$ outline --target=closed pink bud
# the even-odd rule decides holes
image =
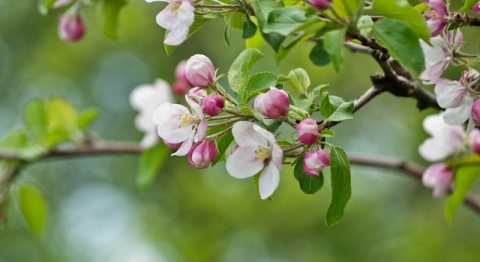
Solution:
[[[309,0],[309,2],[312,6],[316,8],[316,9],[323,10],[328,9],[331,4],[333,0]]]
[[[187,78],[186,73],[186,61],[184,60],[180,62],[179,62],[175,70],[175,74],[177,81],[182,82],[189,84],[191,84],[190,83]]]
[[[205,113],[211,116],[216,116],[222,112],[223,111],[224,103],[224,99],[220,96],[216,94],[210,94],[203,99],[203,109]]]
[[[188,91],[190,87],[189,83],[187,82],[182,81],[178,81],[174,83],[172,89],[173,87],[173,92],[178,95],[185,95]]]
[[[315,143],[317,139],[317,137],[319,133],[318,126],[315,120],[313,119],[308,118],[303,120],[297,125],[296,129],[299,134],[299,141],[304,144],[311,145]]]
[[[61,17],[59,24],[59,37],[64,40],[70,42],[75,42],[79,40],[84,36],[85,32],[85,24],[83,20],[80,15],[76,15],[72,16],[73,15],[66,14]]]
[[[186,64],[185,69],[186,73],[186,77],[190,83],[194,86],[202,88],[208,88],[210,83],[214,83],[215,79],[215,70],[213,65],[210,59],[204,55],[198,54],[189,58]]]
[[[211,140],[207,140],[207,141],[200,142],[195,144],[190,150],[188,154],[188,157],[190,164],[200,169],[207,168],[215,159],[217,155],[217,151],[215,143]]]
[[[473,142],[472,149],[473,147],[473,152],[477,154],[480,154],[480,137],[476,137],[472,142]]]
[[[439,197],[444,196],[448,191],[451,183],[453,179],[454,170],[450,167],[442,163],[437,163],[429,166],[425,172],[422,177],[422,182],[426,187],[433,188],[433,197]]]
[[[480,1],[478,2],[473,6],[471,10],[472,10],[473,13],[480,15]]]
[[[471,111],[471,115],[472,119],[475,124],[475,125],[480,127],[480,99],[479,99],[475,101],[475,102],[472,106]]]
[[[329,166],[330,164],[330,158],[328,154],[328,153],[321,149],[314,152],[310,151],[309,151],[305,154],[304,161],[303,169],[306,174],[310,176],[319,176],[319,174],[323,169],[325,166]]]
[[[287,93],[274,87],[270,87],[270,90],[265,93],[259,95],[255,98],[254,103],[254,108],[259,112],[266,117],[271,118],[278,118],[287,116],[290,106],[290,102]]]

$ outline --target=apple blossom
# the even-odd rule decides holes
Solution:
[[[472,12],[476,14],[480,14],[480,1],[475,4],[474,5],[471,10],[472,10]]]
[[[203,109],[205,113],[211,116],[216,116],[222,112],[225,103],[223,98],[216,94],[210,94],[204,98],[202,103]]]
[[[474,129],[470,132],[469,136],[471,144],[472,150],[475,154],[480,154],[480,130],[478,129]]]
[[[186,62],[187,61],[183,60],[177,64],[175,71],[175,76],[177,81],[178,81],[184,82],[190,84],[187,78],[186,73]]]
[[[183,95],[187,94],[190,87],[189,83],[187,83],[182,81],[178,81],[174,83],[172,88],[174,93],[177,95]]]
[[[260,94],[255,98],[254,103],[254,108],[263,115],[269,118],[279,118],[287,116],[290,106],[290,102],[287,93],[274,87],[270,87],[270,90],[265,93]]]
[[[459,81],[454,81],[446,79],[441,79],[437,80],[435,88],[436,98],[438,103],[441,107],[446,109],[443,116],[446,123],[453,125],[462,125],[471,115],[472,107],[476,99],[476,96],[470,92],[468,88],[466,87],[473,77],[478,74],[475,70],[471,69],[463,74]]]
[[[423,123],[424,128],[432,137],[427,139],[420,145],[419,150],[420,155],[425,159],[429,161],[436,161],[441,160],[452,154],[455,151],[459,149],[463,146],[466,136],[463,127],[455,125],[449,125],[444,122],[443,114],[437,114],[426,117]]]
[[[314,7],[320,10],[324,10],[328,8],[331,4],[333,0],[309,0],[309,3]]]
[[[189,163],[199,169],[207,168],[215,159],[217,155],[217,151],[216,146],[214,141],[210,140],[200,142],[196,143],[190,150],[188,154]]]
[[[208,88],[209,84],[214,83],[215,81],[215,69],[212,62],[207,56],[200,54],[196,54],[189,58],[186,63],[185,69],[186,73],[186,77],[191,84],[196,87],[204,88]]]
[[[282,165],[283,151],[278,145],[273,134],[260,127],[251,122],[241,121],[234,124],[232,129],[232,133],[238,146],[232,153],[226,162],[226,169],[231,176],[241,179],[251,177],[260,172],[260,176],[258,182],[259,191],[262,199],[266,199],[271,196],[278,186],[280,177],[279,173]]]
[[[452,51],[458,52],[463,42],[463,35],[461,31],[457,29],[454,34],[452,31],[446,31],[443,37],[439,36],[433,37],[431,39],[431,46],[422,40],[420,42],[425,59],[425,63],[426,69],[421,73],[419,77],[427,84],[435,84],[436,82],[441,76],[446,69],[452,59]]]
[[[330,164],[330,158],[328,153],[323,150],[319,149],[319,150],[313,152],[311,151],[306,152],[305,156],[304,157],[304,162],[303,169],[306,174],[310,176],[319,176],[319,174],[323,169],[325,166],[329,166]]]
[[[183,156],[188,154],[194,142],[198,142],[205,136],[207,128],[207,122],[199,105],[193,101],[187,96],[185,96],[187,102],[193,110],[194,114],[191,114],[189,110],[185,106],[177,104],[165,103],[159,106],[155,111],[153,115],[153,120],[158,126],[158,136],[172,144],[182,143],[178,150],[171,155]]]
[[[299,134],[299,141],[304,144],[311,145],[315,143],[317,139],[317,137],[319,133],[319,128],[315,120],[313,119],[308,118],[301,121],[296,127],[296,129]]]
[[[444,196],[448,191],[453,179],[454,170],[450,167],[445,164],[441,163],[436,163],[429,166],[424,173],[422,177],[422,181],[425,186],[433,189],[433,196],[438,197]]]
[[[151,146],[157,142],[159,137],[156,132],[156,126],[152,119],[152,116],[158,106],[172,101],[172,96],[169,84],[161,79],[157,79],[154,84],[150,85],[149,84],[141,85],[135,88],[130,95],[130,103],[133,108],[139,111],[139,113],[135,119],[135,125],[138,130],[145,132],[145,136],[141,142],[141,146],[145,148]]]
[[[85,24],[81,16],[77,14],[73,15],[69,14],[64,14],[60,19],[58,30],[60,38],[68,42],[75,42],[80,40],[84,36],[85,32]]]
[[[444,0],[422,0],[420,1],[433,8],[433,10],[424,13],[424,15],[427,20],[427,24],[430,30],[432,37],[438,36],[446,26],[448,23],[449,16],[449,12],[447,7],[443,1]]]
[[[168,45],[172,45],[174,46],[179,45],[185,41],[188,35],[189,30],[194,21],[194,8],[191,4],[193,0],[145,0],[148,2],[155,2],[157,1],[168,2],[168,5],[157,15],[156,20],[159,25],[167,30],[167,34],[164,43]]]

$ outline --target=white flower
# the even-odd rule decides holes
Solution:
[[[432,137],[426,140],[420,145],[419,150],[420,155],[425,159],[429,161],[436,161],[441,160],[452,154],[455,151],[463,146],[466,135],[463,126],[449,125],[444,122],[442,114],[435,115],[431,115],[426,118],[423,123],[424,128]]]
[[[185,96],[187,102],[193,110],[195,114],[191,114],[189,110],[185,106],[177,104],[165,103],[156,109],[153,115],[153,120],[158,126],[158,135],[163,139],[169,143],[173,144],[177,144],[181,143],[181,145],[177,151],[173,155],[182,156],[187,155],[193,144],[193,142],[198,142],[205,136],[207,128],[207,122],[203,114],[201,107],[187,96]]]
[[[153,122],[152,117],[154,112],[157,107],[164,103],[173,101],[170,87],[167,82],[159,78],[153,85],[145,84],[146,85],[141,85],[135,88],[130,95],[130,103],[133,108],[139,111],[139,113],[135,119],[135,125],[138,130],[145,132],[145,136],[141,142],[141,146],[145,148],[151,146],[157,142],[159,137],[156,132],[156,124]]]
[[[233,135],[238,146],[226,161],[226,166],[227,170],[231,176],[241,179],[251,177],[260,172],[261,172],[258,183],[261,198],[265,199],[272,195],[279,183],[280,178],[279,174],[282,164],[283,152],[277,143],[273,134],[258,126],[250,122],[242,121],[234,124],[232,131]]]
[[[194,8],[191,3],[191,0],[145,0],[148,2],[153,2],[157,1],[168,2],[169,4],[157,15],[156,20],[159,25],[167,30],[167,35],[164,41],[165,44],[175,46],[180,44],[185,41],[188,35],[189,30],[194,21]]]
[[[424,173],[422,177],[422,182],[425,186],[433,189],[433,197],[439,197],[444,196],[448,191],[452,182],[454,174],[454,170],[450,167],[442,163],[437,163],[429,166]]]

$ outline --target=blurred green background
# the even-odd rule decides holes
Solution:
[[[138,156],[97,156],[52,161],[29,165],[17,180],[32,181],[39,185],[48,200],[50,213],[47,230],[42,238],[35,237],[17,214],[13,214],[8,224],[0,230],[0,261],[126,261],[131,262],[176,261],[477,261],[480,257],[480,217],[465,207],[461,207],[453,224],[449,226],[443,218],[444,199],[435,199],[419,182],[399,172],[365,167],[353,167],[353,194],[341,224],[325,227],[324,220],[330,197],[328,178],[324,188],[314,196],[301,193],[290,167],[282,170],[280,186],[273,196],[273,201],[261,201],[251,180],[237,180],[228,175],[223,164],[204,170],[197,170],[189,165],[186,157],[172,157],[166,161],[153,185],[145,192],[140,192],[135,185]],[[35,1],[0,0],[0,133],[4,134],[13,127],[22,126],[22,110],[27,101],[35,97],[63,96],[78,109],[98,107],[102,116],[92,125],[96,135],[109,140],[138,141],[143,137],[132,124],[136,113],[128,103],[129,94],[136,85],[153,82],[157,78],[174,81],[174,68],[178,62],[198,53],[208,55],[222,74],[245,46],[238,32],[231,32],[231,47],[226,46],[223,41],[224,24],[221,19],[213,20],[168,57],[163,50],[163,30],[155,22],[155,16],[166,4],[132,0],[120,16],[120,38],[116,41],[104,37],[101,30],[98,9],[88,6],[83,13],[87,21],[87,37],[75,45],[66,43],[57,38],[57,23],[63,10],[55,10],[45,17],[38,13]],[[421,126],[422,119],[435,111],[417,112],[415,101],[383,94],[354,115],[355,119],[335,127],[337,138],[331,141],[349,151],[388,156],[423,163],[417,152],[418,145],[427,137]],[[271,49],[266,46],[262,50],[266,55],[256,67],[256,71],[269,70],[283,75],[295,67],[303,67],[309,72],[313,85],[331,83],[330,92],[348,99],[355,99],[370,86],[369,75],[379,69],[367,55],[346,52],[346,62],[339,74],[330,67],[317,68],[307,59],[312,45],[304,44],[279,65],[275,64]],[[477,41],[478,35],[471,31],[469,37]]]

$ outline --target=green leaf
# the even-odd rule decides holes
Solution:
[[[257,30],[257,26],[252,20],[248,14],[245,14],[245,22],[243,28],[242,38],[247,39],[248,39],[254,36]]]
[[[8,133],[3,137],[0,140],[0,148],[5,149],[20,149],[26,146],[27,144],[27,137],[26,133],[22,130],[13,130]]]
[[[77,138],[79,130],[77,124],[77,114],[73,107],[64,99],[59,97],[55,97],[50,99],[50,100],[46,106],[47,118],[49,126],[49,138],[51,145],[53,145],[59,142],[74,140]]]
[[[463,166],[456,169],[455,180],[455,188],[445,207],[445,216],[448,222],[451,223],[459,207],[463,202],[468,192],[472,187],[480,174],[480,168],[477,166]]]
[[[251,3],[258,21],[258,25],[263,37],[267,43],[269,43],[276,52],[278,51],[282,43],[285,39],[285,37],[277,33],[272,33],[268,34],[262,31],[267,23],[269,14],[271,12],[284,6],[283,1],[269,0],[250,0]]]
[[[189,31],[187,38],[187,39],[192,35],[198,30],[206,24],[210,19],[197,16],[196,16],[194,21],[192,25],[190,26]],[[173,53],[173,51],[178,47],[176,46],[175,46],[164,44],[164,48],[168,56],[169,55]],[[166,38],[167,33],[166,31],[165,36]]]
[[[267,21],[263,28],[263,33],[277,33],[284,36],[288,35],[294,31],[303,24],[306,20],[306,16],[305,12],[304,7],[300,6],[292,6],[274,10],[269,13]]]
[[[336,137],[335,132],[329,129],[324,129],[320,134],[321,135],[319,136],[332,138]]]
[[[308,74],[304,69],[300,68],[296,68],[296,69],[291,70],[288,75],[288,82],[293,88],[297,93],[304,94],[308,91],[307,90],[311,83]]]
[[[410,29],[406,23],[388,18],[384,18],[374,24],[374,32],[376,37],[381,43],[387,47],[390,54],[395,57],[398,61],[409,69],[413,71],[418,75],[425,69],[423,52],[419,42],[416,36]]]
[[[99,111],[97,109],[93,108],[89,108],[81,112],[78,118],[77,123],[79,129],[83,131],[87,130],[93,122],[95,120],[96,120],[99,115]]]
[[[24,112],[24,120],[27,131],[34,137],[36,141],[41,141],[45,136],[47,132],[48,127],[46,110],[45,109],[45,104],[43,100],[37,98],[30,101],[26,106]]]
[[[472,9],[472,7],[479,1],[477,0],[466,0],[463,5],[461,9],[458,11],[462,12],[466,12]]]
[[[308,40],[318,33],[321,29],[325,27],[326,23],[320,20],[316,16],[310,19],[295,30],[297,32],[301,30],[294,38],[294,39],[287,44],[283,44],[278,51],[276,55],[276,59],[277,63],[278,63],[287,56],[292,49],[298,45]]]
[[[122,8],[127,5],[127,0],[103,0],[103,3],[101,7],[102,11],[103,21],[103,31],[106,36],[115,39],[118,37],[118,26],[119,14]]]
[[[336,71],[339,71],[340,67],[343,62],[343,45],[346,32],[347,28],[341,28],[343,29],[334,30],[327,32],[324,37],[324,48],[326,52],[330,55],[330,60],[331,60]]]
[[[169,155],[171,151],[171,149],[163,143],[160,142],[155,145],[145,150],[140,157],[140,161],[138,174],[136,182],[140,190],[144,191],[150,186],[157,174],[162,164]]]
[[[259,49],[265,45],[265,41],[259,29],[257,29],[254,35],[246,40],[246,48],[254,48]]]
[[[41,236],[46,228],[47,216],[48,218],[47,204],[42,194],[38,188],[34,184],[28,183],[18,185],[16,192],[20,209],[23,216],[28,224],[30,228],[36,235]]]
[[[218,154],[215,160],[213,161],[212,166],[213,166],[219,162],[223,161],[225,158],[225,154],[233,140],[233,135],[231,131],[228,132],[222,135],[217,139],[215,139],[215,143],[218,151]]]
[[[236,12],[231,12],[233,13],[228,13],[224,14],[225,23],[231,28],[236,30],[241,31],[244,29],[244,24],[246,21],[245,15],[244,13]]]
[[[46,15],[53,6],[54,4],[57,0],[39,0],[38,5],[39,12],[43,15]]]
[[[351,197],[351,179],[350,166],[348,158],[345,152],[341,148],[337,147],[332,147],[330,152],[331,168],[331,175],[332,197],[331,202],[326,215],[326,224],[330,226],[336,224],[342,219],[346,205]]]
[[[329,121],[341,121],[349,119],[353,119],[353,109],[354,105],[353,101],[348,101],[350,102],[345,102],[339,105],[335,110],[326,120]]]
[[[364,35],[362,36],[368,37],[373,28],[374,23],[371,17],[367,15],[360,17],[357,23],[357,27],[359,30],[360,34]]]
[[[319,109],[322,116],[328,121],[340,121],[353,118],[353,101],[345,102],[342,98],[335,96],[330,96],[325,92],[322,99],[320,103],[320,107]]]
[[[318,66],[324,66],[329,64],[330,62],[330,57],[329,53],[325,50],[323,40],[319,40],[318,42],[311,51],[309,57],[313,64],[317,65]]]
[[[312,92],[315,97],[317,97],[321,95],[325,90],[325,89],[329,87],[329,84],[323,84],[318,86],[314,88],[313,88]]]
[[[335,0],[332,7],[335,11],[336,13],[342,17],[348,17],[354,15],[358,8],[360,4],[363,4],[364,0]]]
[[[278,75],[275,74],[270,72],[260,72],[251,76],[247,83],[246,90],[246,95],[243,97],[247,100],[242,102],[247,103],[250,99],[254,97],[259,93],[267,91],[270,87],[275,86],[276,86],[277,82]]]
[[[252,48],[248,48],[243,51],[235,60],[231,66],[228,72],[228,81],[232,90],[239,94],[239,95],[243,95],[252,70],[258,60],[263,57],[263,54],[257,49]]]
[[[224,33],[224,41],[227,46],[230,46],[230,42],[229,29],[228,31],[229,27],[227,26],[225,26]]]
[[[307,194],[313,194],[315,193],[323,187],[324,181],[323,173],[320,173],[319,176],[310,176],[306,174],[303,170],[304,161],[302,157],[296,164],[294,168],[294,175],[299,184],[302,191]]]
[[[373,3],[373,10],[378,13],[388,18],[392,18],[398,20],[408,23],[408,26],[415,35],[422,39],[426,42],[430,42],[430,31],[426,22],[425,18],[411,6],[407,0],[375,0]],[[379,22],[383,20],[382,18]]]

